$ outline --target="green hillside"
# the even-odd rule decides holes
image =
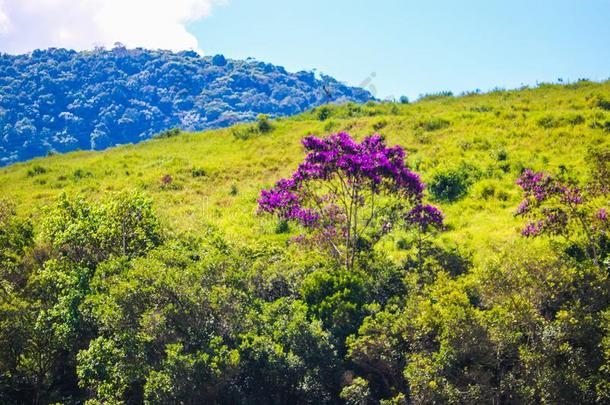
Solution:
[[[163,221],[175,229],[196,231],[206,224],[213,224],[230,236],[249,241],[256,239],[287,239],[287,235],[275,236],[273,224],[254,215],[260,190],[293,171],[304,154],[300,139],[309,134],[321,135],[345,131],[358,138],[374,133],[383,134],[389,144],[401,144],[408,153],[408,162],[428,183],[437,171],[458,169],[464,163],[477,172],[466,196],[453,203],[438,202],[446,214],[450,231],[443,235],[444,239],[476,250],[476,257],[489,254],[519,236],[520,220],[513,219],[513,213],[521,197],[515,183],[523,167],[554,172],[562,166],[579,177],[585,173],[584,161],[590,148],[605,148],[610,142],[610,111],[597,105],[597,101],[610,99],[610,83],[579,82],[571,85],[542,85],[538,88],[467,95],[460,97],[431,96],[412,104],[389,103],[324,107],[295,117],[274,121],[272,132],[240,135],[239,131],[247,126],[196,133],[184,133],[174,138],[154,140],[135,145],[117,147],[101,152],[77,152],[37,159],[1,169],[0,185],[4,195],[14,201],[20,213],[38,215],[42,207],[51,202],[63,191],[96,198],[106,193],[131,188],[142,189],[152,197]],[[163,185],[161,179],[166,175],[171,176],[171,184]]]
[[[254,123],[199,133],[166,132],[149,141],[96,152],[77,152],[40,158],[0,169],[0,404],[381,404],[608,404],[610,393],[610,83],[581,82],[459,96],[429,95],[411,104],[377,103],[324,106],[294,117],[270,121],[263,115]],[[275,186],[311,157],[321,166],[300,166],[296,176]],[[387,148],[375,133],[383,135],[388,146],[399,145],[407,152],[406,168],[399,148]],[[258,201],[262,189],[269,208],[261,215]],[[360,144],[345,135],[302,140],[312,134],[320,137],[346,131]],[[422,198],[422,184],[412,172],[419,173],[427,186]]]

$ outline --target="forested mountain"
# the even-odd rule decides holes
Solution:
[[[417,404],[610,404],[610,83],[581,82],[453,97],[446,93],[429,96],[411,104],[370,101],[364,104],[324,105],[295,116],[194,133],[173,131],[145,142],[97,151],[80,151],[38,158],[0,168],[0,404],[323,404],[396,405]]]
[[[100,49],[82,52],[63,49],[38,50],[26,55],[0,55],[0,166],[53,152],[63,152],[79,149],[103,149],[113,145],[138,142],[158,132],[175,127],[187,130],[197,130],[225,127],[238,122],[251,121],[259,114],[267,114],[273,117],[295,114],[324,103],[348,101],[363,102],[372,98],[366,90],[345,86],[329,76],[318,77],[312,72],[288,73],[283,67],[252,60],[230,60],[221,55],[202,57],[191,51],[178,52],[131,49],[118,46],[111,50]]]

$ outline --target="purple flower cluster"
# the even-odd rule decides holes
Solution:
[[[516,210],[516,215],[521,215],[530,219],[522,231],[522,235],[528,237],[535,237],[543,235],[556,235],[563,236],[572,243],[581,243],[584,251],[588,258],[596,265],[601,265],[605,247],[601,241],[605,241],[610,231],[610,225],[606,208],[597,206],[601,201],[600,197],[607,201],[607,191],[596,183],[596,179],[591,183],[585,184],[579,187],[574,179],[558,179],[541,172],[534,172],[528,169],[524,171],[517,183],[524,190],[524,199]]]
[[[530,169],[526,169],[516,183],[523,189],[525,198],[519,206],[517,210],[517,214],[524,214],[541,203],[553,197],[558,197],[563,204],[567,204],[578,205],[583,203],[583,199],[581,191],[578,187],[572,187],[559,181],[554,179],[549,175],[542,172],[534,172]]]
[[[572,182],[564,182],[554,178],[542,172],[533,172],[527,168],[516,182],[524,190],[524,199],[519,205],[516,211],[516,215],[526,216],[532,219],[522,231],[522,235],[529,237],[539,236],[546,233],[556,235],[569,233],[568,226],[575,223],[590,230],[600,230],[607,219],[606,210],[603,208],[596,212],[587,207],[585,196],[581,188],[577,187]],[[597,226],[593,223],[598,220]]]
[[[549,195],[556,193],[558,190],[556,184],[550,176],[542,172],[534,172],[529,169],[525,169],[521,177],[517,180],[517,184],[523,189],[526,199],[532,198],[539,202],[543,201],[549,197]],[[525,205],[521,208],[525,209],[530,205]]]
[[[543,221],[539,220],[540,221],[527,223],[525,227],[521,232],[522,235],[528,237],[533,237],[538,236],[541,234],[543,227]]]
[[[296,220],[305,226],[312,227],[317,223],[319,215],[314,210],[302,207],[299,196],[293,192],[286,188],[286,182],[280,181],[272,190],[262,190],[260,199],[258,200],[259,210],[263,212],[274,213],[284,220]]]
[[[525,198],[519,205],[516,211],[516,215],[537,217],[537,219],[527,224],[521,234],[528,237],[538,236],[544,233],[561,234],[568,224],[568,211],[584,203],[581,189],[563,183],[542,172],[534,172],[527,168],[516,182],[523,189]]]
[[[418,204],[406,214],[405,219],[408,223],[419,226],[421,229],[425,230],[430,227],[441,228],[443,225],[444,214],[435,206]]]
[[[367,136],[360,144],[355,141],[346,133],[338,133],[325,138],[310,136],[303,139],[303,144],[309,153],[294,175],[292,180],[296,183],[314,179],[319,180],[327,180],[336,175],[341,175],[350,185],[368,183],[376,187],[387,186],[391,187],[396,191],[404,191],[408,195],[418,199],[422,197],[424,186],[417,174],[410,171],[406,166],[404,160],[404,151],[400,146],[386,147],[384,140],[380,135]]]
[[[522,236],[533,237],[538,236],[545,232],[556,235],[564,233],[568,224],[568,215],[566,211],[560,208],[554,207],[556,208],[541,208],[540,213],[542,218],[532,222],[528,223],[522,231]]]
[[[387,147],[381,135],[367,136],[361,143],[357,143],[346,133],[338,133],[325,138],[310,136],[303,139],[303,144],[308,153],[291,178],[279,180],[271,190],[262,190],[258,202],[260,211],[275,214],[285,220],[295,220],[308,227],[316,227],[325,213],[318,203],[315,208],[304,208],[308,200],[305,185],[309,182],[339,180],[347,186],[370,190],[377,195],[383,188],[419,204],[423,196],[424,186],[419,176],[408,169],[404,161],[405,154],[401,146]],[[315,201],[320,202],[328,196],[316,196]]]

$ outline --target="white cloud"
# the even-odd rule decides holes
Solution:
[[[187,31],[186,24],[210,16],[212,7],[216,4],[223,3],[223,0],[0,0],[0,51],[12,53],[25,53],[37,48],[62,47],[77,49],[90,49],[96,45],[111,47],[116,42],[120,42],[130,47],[141,47],[179,50],[184,49],[198,50],[197,38]]]

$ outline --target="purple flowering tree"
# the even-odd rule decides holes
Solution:
[[[522,230],[522,235],[528,237],[536,237],[544,235],[562,236],[567,240],[573,242],[586,241],[584,249],[588,258],[593,261],[595,265],[600,265],[600,255],[603,241],[607,239],[610,229],[610,224],[607,211],[601,204],[607,203],[608,190],[592,185],[581,188],[573,181],[560,180],[542,172],[534,172],[527,168],[517,182],[524,192],[524,198],[517,209],[516,215],[527,217],[529,221]]]
[[[378,234],[388,232],[394,224],[387,222],[381,224],[377,217],[383,200],[386,207],[388,199],[393,199],[395,203],[392,207],[403,211],[402,219],[415,226],[427,227],[442,223],[442,215],[438,209],[422,203],[424,185],[417,174],[409,170],[404,161],[405,154],[401,146],[387,147],[382,137],[378,135],[368,136],[359,144],[346,133],[338,133],[325,138],[307,136],[302,142],[307,152],[305,159],[290,178],[279,180],[273,188],[262,191],[258,201],[259,211],[273,214],[285,221],[297,222],[308,230],[308,237],[303,236],[298,239],[312,241],[329,249],[333,257],[342,262],[349,271],[353,267],[362,236],[373,229]]]

